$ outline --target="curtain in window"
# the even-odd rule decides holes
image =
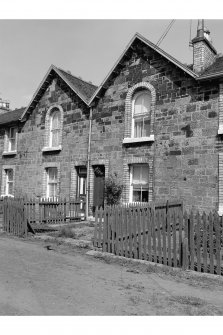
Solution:
[[[148,165],[133,165],[133,174],[132,178],[133,192],[133,202],[148,202],[149,186],[148,188],[149,180],[149,169]]]

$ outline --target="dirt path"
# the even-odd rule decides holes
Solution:
[[[114,263],[108,264],[101,260],[92,258],[78,251],[58,246],[55,250],[47,250],[42,243],[25,242],[15,239],[0,237],[0,315],[223,315],[223,285],[215,282],[200,281],[187,283],[187,278],[181,279],[150,272],[146,273]]]

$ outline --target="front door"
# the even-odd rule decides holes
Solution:
[[[96,165],[98,166],[94,166],[94,196],[93,207],[93,211],[95,211],[96,207],[100,208],[101,206],[103,209],[104,205],[104,197],[105,179],[105,169],[104,165]]]

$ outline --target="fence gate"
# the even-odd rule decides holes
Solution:
[[[25,214],[24,203],[25,202],[20,199],[6,198],[3,201],[3,231],[4,231],[10,234],[18,236],[27,236],[27,219]]]

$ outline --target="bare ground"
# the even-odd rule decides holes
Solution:
[[[75,249],[56,243],[51,243],[48,251],[46,247],[49,243],[33,241],[27,241],[0,236],[0,315],[223,315],[223,282],[205,278],[201,279],[196,277],[191,278],[187,273],[181,272],[177,274],[154,270],[154,268],[141,265],[130,265],[121,261],[115,261],[109,258],[105,260],[93,258],[86,255],[86,249]]]

